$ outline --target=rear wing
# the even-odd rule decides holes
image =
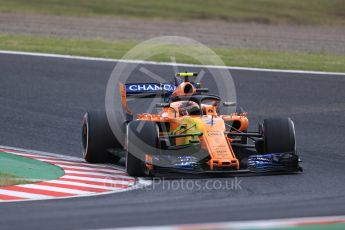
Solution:
[[[174,76],[174,81],[170,83],[129,83],[125,84],[125,86],[126,96],[130,96],[145,97],[145,95],[149,97],[158,97],[156,96],[166,97],[170,96],[182,82],[187,81],[189,82],[189,77],[194,77],[198,75],[197,73],[191,72],[180,72],[182,73],[177,73],[175,77]],[[190,83],[195,87],[198,85],[192,82]],[[180,78],[182,77],[186,78],[183,80]]]
[[[125,86],[126,96],[130,96],[145,97],[145,96],[150,97],[155,97],[159,96],[164,97],[169,96],[173,93],[176,88],[175,84],[171,83],[126,83]]]
[[[177,87],[173,84],[165,83],[167,84],[149,83],[131,83],[125,84],[121,83],[120,82],[119,87],[121,98],[121,103],[124,113],[125,111],[126,117],[126,121],[130,121],[133,119],[133,115],[127,104],[127,97],[138,97],[142,98],[153,97],[161,97],[166,98],[172,94],[176,88]]]

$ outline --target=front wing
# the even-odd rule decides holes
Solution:
[[[270,154],[264,154],[252,155],[248,157],[246,166],[242,166],[241,169],[234,169],[229,167],[217,168],[213,170],[209,170],[206,163],[202,164],[191,160],[192,156],[185,156],[185,158],[179,156],[180,159],[183,159],[180,162],[175,159],[170,165],[166,163],[166,159],[164,159],[164,165],[158,164],[159,159],[156,158],[156,162],[151,173],[171,173],[171,172],[187,174],[222,174],[226,175],[249,174],[267,174],[265,173],[276,174],[297,173],[303,171],[302,167],[300,165],[301,161],[297,155],[293,153],[274,153]]]

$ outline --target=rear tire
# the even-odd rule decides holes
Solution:
[[[122,147],[113,134],[109,125],[107,117],[105,112],[97,111],[86,112],[83,119],[82,136],[83,157],[86,161],[90,163],[117,163],[121,158],[114,155],[107,151],[109,149],[123,148]]]
[[[289,118],[269,118],[264,120],[263,124],[264,146],[264,151],[267,153],[286,153],[284,152],[296,153],[296,147],[295,132],[294,125],[293,121]]]
[[[128,175],[136,177],[143,177],[148,175],[147,170],[145,163],[145,155],[148,154],[155,155],[157,151],[159,134],[159,129],[157,124],[153,122],[147,121],[133,121],[128,124],[127,130],[127,143],[126,166],[126,170]]]

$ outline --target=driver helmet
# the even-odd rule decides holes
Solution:
[[[190,101],[182,101],[179,106],[179,114],[183,116],[190,115],[201,115],[201,111],[200,107],[196,102]]]

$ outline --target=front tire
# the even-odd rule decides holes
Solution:
[[[136,177],[143,177],[148,175],[146,166],[145,161],[145,155],[148,154],[155,155],[157,151],[159,134],[159,129],[157,124],[153,122],[147,121],[133,121],[128,124],[127,130],[127,143],[126,166],[126,170],[128,175]]]
[[[113,134],[109,125],[107,117],[105,112],[97,111],[90,111],[85,114],[83,119],[82,134],[82,146],[83,156],[86,161],[90,163],[117,163],[121,158],[112,154],[107,151],[109,149],[122,148],[121,144],[117,140]]]
[[[264,120],[263,124],[264,146],[264,151],[267,153],[283,153],[287,152],[292,153],[296,153],[296,147],[295,130],[293,121],[289,118],[269,118]]]

